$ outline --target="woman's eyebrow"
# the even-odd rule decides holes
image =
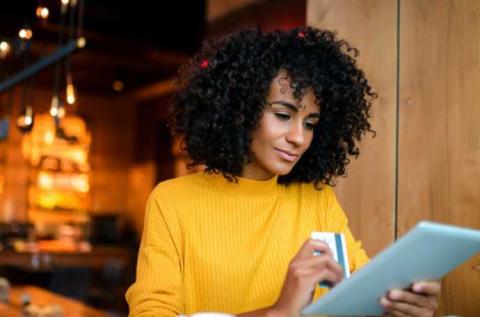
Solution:
[[[298,107],[295,105],[287,101],[281,100],[278,100],[270,102],[270,104],[277,104],[282,105],[286,107],[295,112],[298,112]]]
[[[281,100],[277,100],[269,103],[270,105],[274,104],[278,104],[286,107],[295,112],[298,112],[298,107],[295,105],[287,101]],[[320,117],[320,113],[319,112],[313,112],[315,113],[311,113],[306,117]]]

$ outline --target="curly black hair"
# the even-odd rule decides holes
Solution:
[[[200,52],[195,55],[190,62],[179,70],[177,79],[178,89],[172,99],[169,116],[172,133],[182,138],[182,146],[191,158],[190,166],[205,164],[207,172],[221,173],[228,181],[237,181],[236,176],[240,176],[244,165],[253,161],[250,148],[252,131],[256,128],[263,113],[272,79],[285,70],[290,78],[294,98],[300,100],[308,88],[312,88],[317,103],[321,110],[321,118],[315,128],[312,143],[288,175],[279,175],[278,182],[285,185],[294,182],[314,182],[315,188],[320,189],[326,184],[335,186],[334,177],[346,175],[346,166],[350,163],[349,156],[358,156],[360,152],[357,144],[367,131],[374,133],[369,122],[371,102],[376,96],[362,71],[356,65],[357,50],[346,41],[338,38],[335,32],[311,27],[303,27],[287,30],[264,31],[259,28],[249,28],[237,31],[216,40],[204,43]]]

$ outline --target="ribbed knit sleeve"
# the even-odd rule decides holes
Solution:
[[[348,226],[348,220],[342,208],[339,203],[333,190],[331,187],[326,187],[325,190],[328,191],[328,204],[326,216],[326,223],[327,231],[343,233],[345,237],[348,251],[350,270],[352,272],[359,269],[369,262],[369,258],[362,246],[361,242],[355,239]]]
[[[130,317],[159,316],[175,316],[184,310],[183,287],[181,266],[181,249],[178,243],[181,239],[178,228],[175,228],[176,222],[166,207],[157,187],[152,193],[147,203],[144,229],[138,257],[136,278],[136,282],[127,291],[126,298],[130,308]]]

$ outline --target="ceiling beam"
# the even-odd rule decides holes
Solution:
[[[0,83],[0,93],[1,93],[11,88],[29,78],[33,76],[50,65],[55,63],[69,55],[73,53],[76,49],[85,47],[85,38],[81,38],[77,40],[72,40],[65,45],[57,49],[52,53],[44,57],[38,61],[22,70],[16,73]]]

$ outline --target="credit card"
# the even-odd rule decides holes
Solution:
[[[312,239],[319,240],[324,242],[328,245],[332,252],[334,260],[342,267],[344,274],[344,278],[350,277],[350,273],[348,257],[345,239],[344,235],[342,233],[326,232],[312,232],[311,237]],[[332,286],[330,284],[328,281],[320,282],[320,286],[328,288]],[[318,251],[314,251],[314,255],[318,255],[322,253]]]

